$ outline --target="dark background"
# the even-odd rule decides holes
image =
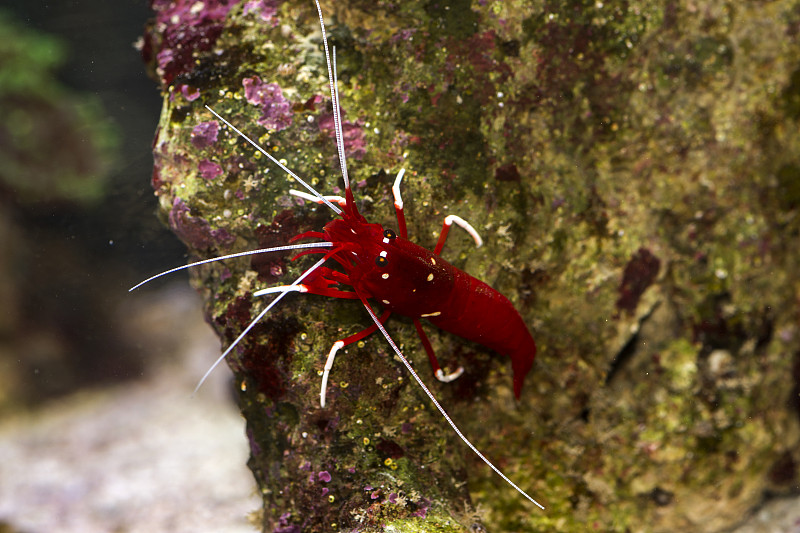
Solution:
[[[120,309],[131,301],[126,289],[152,273],[184,262],[183,247],[156,217],[156,201],[149,184],[152,168],[151,145],[158,119],[160,99],[155,82],[148,77],[135,43],[151,13],[146,0],[97,0],[37,2],[26,0],[9,0],[1,6],[19,26],[58,38],[65,60],[55,73],[54,82],[77,99],[86,96],[100,100],[107,120],[119,141],[110,170],[106,173],[103,197],[91,203],[46,199],[35,201],[5,189],[0,207],[12,224],[10,243],[5,253],[11,274],[5,281],[16,298],[6,302],[15,319],[2,342],[16,396],[10,402],[30,405],[66,394],[82,387],[102,385],[137,378],[145,373],[146,357],[136,340],[127,338],[119,332]]]

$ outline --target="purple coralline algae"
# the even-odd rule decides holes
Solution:
[[[223,229],[212,230],[208,221],[199,216],[191,216],[189,208],[183,200],[177,197],[173,200],[173,206],[168,216],[169,224],[172,230],[185,242],[196,249],[205,249],[213,247],[227,248],[236,240],[230,233]]]
[[[219,125],[217,121],[208,121],[197,124],[193,129],[191,135],[191,142],[196,148],[200,149],[208,147],[214,144],[217,140],[219,129]]]
[[[291,524],[290,522],[291,514],[287,512],[281,515],[279,519],[278,525],[273,529],[273,533],[300,533],[301,529],[300,526]]]
[[[198,99],[201,95],[200,91],[196,87],[192,87],[188,85],[182,84],[180,87],[180,91],[183,96],[186,100],[190,102]]]
[[[417,503],[418,509],[412,515],[420,518],[425,519],[428,511],[432,505],[432,501],[425,498],[422,498],[420,502]]]
[[[292,122],[292,110],[290,102],[284,98],[280,86],[275,83],[264,83],[257,75],[243,80],[246,98],[249,103],[261,106],[261,116],[256,122],[268,129],[279,131],[289,127]]]
[[[276,14],[279,3],[277,0],[249,0],[244,3],[244,15],[247,15],[251,12],[257,12],[263,21],[268,22],[273,22],[273,24],[277,24]]]
[[[156,71],[164,85],[169,85],[178,76],[190,72],[194,69],[195,63],[193,55],[195,51],[207,51],[212,47],[221,33],[226,16],[232,7],[237,4],[239,0],[207,0],[200,2],[193,0],[151,0],[151,7],[156,13],[154,31],[146,32],[145,41],[142,46],[143,59],[148,63],[153,59],[152,55],[155,51]],[[157,34],[160,42],[152,41]]]
[[[211,161],[207,159],[203,159],[199,164],[198,170],[199,170],[201,177],[207,180],[212,180],[217,177],[221,175],[223,171],[220,165]]]
[[[344,139],[344,147],[348,158],[352,158],[358,160],[362,159],[366,154],[366,140],[361,121],[351,122],[343,119],[342,124],[342,131]],[[335,136],[333,114],[327,114],[320,117],[318,123],[320,131],[326,134],[333,139]]]

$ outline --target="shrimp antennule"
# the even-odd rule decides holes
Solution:
[[[163,276],[179,271],[204,264],[240,257],[251,255],[281,251],[303,249],[321,247],[332,247],[334,243],[326,242],[318,242],[316,243],[307,243],[287,245],[275,247],[251,250],[235,253],[194,262],[167,270],[150,277],[142,281],[130,288],[128,292],[131,292],[148,283]]]
[[[292,290],[283,290],[275,299],[256,316],[210,367],[199,381],[192,394],[197,392],[212,372],[226,357],[250,331],[278,302]],[[323,264],[335,250],[328,253],[302,274],[288,287],[299,286],[303,280]]]
[[[346,191],[350,191],[350,187],[345,155],[339,102],[338,79],[336,71],[336,61],[335,46],[333,49],[333,63],[331,60],[331,55],[329,51],[326,31],[324,23],[322,11],[318,0],[315,0],[316,7],[318,12],[328,75],[333,112],[334,127],[337,147],[343,179]]]
[[[209,106],[205,104],[205,108],[209,110],[212,114],[273,162],[297,182],[311,192],[314,197],[320,200],[337,214],[341,214],[341,210],[325,198],[310,185],[292,171],[273,156],[266,150],[253,140],[220,115]]]

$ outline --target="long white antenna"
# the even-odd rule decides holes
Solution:
[[[203,260],[191,263],[170,269],[150,277],[130,288],[129,292],[133,291],[145,284],[156,279],[169,274],[196,266],[213,262],[245,256],[279,251],[303,249],[321,247],[332,247],[333,243],[325,241],[320,242],[296,244],[245,251],[213,258]]]
[[[329,51],[326,32],[321,8],[318,0],[315,0],[319,18],[327,67],[333,111],[334,127],[337,147],[344,184],[346,190],[350,189],[349,178],[347,170],[346,159],[344,149],[344,143],[340,112],[338,89],[338,78],[336,72],[336,63],[335,46],[333,50],[333,64],[332,66],[331,55]]]
[[[231,344],[212,365],[203,376],[198,383],[193,392],[194,395],[203,384],[212,372],[225,358],[233,349],[266,314],[285,296],[291,291],[288,290],[278,295],[268,306],[257,315]],[[328,258],[329,254],[326,255],[297,278],[290,286],[299,285],[304,279],[325,262]]]
[[[333,103],[333,110],[335,119],[336,139],[343,174],[343,178],[346,189],[350,187],[349,182],[349,176],[347,168],[346,157],[344,146],[344,141],[340,102],[339,97],[338,80],[338,76],[336,60],[336,49],[334,45],[332,52],[333,72],[334,79],[333,82],[335,89],[335,99]]]
[[[206,105],[204,106],[216,117],[259,151],[300,184],[308,190],[323,203],[333,210],[337,214],[341,214],[342,211],[336,206],[326,199],[310,185],[274,157],[257,143],[216,112],[210,106]]]
[[[402,362],[425,393],[447,422],[463,442],[486,464],[505,481],[527,499],[541,509],[546,509],[542,505],[525,492],[513,482],[494,465],[466,438],[418,375],[408,361],[403,355],[380,321],[366,301],[363,297],[361,301],[372,319]]]

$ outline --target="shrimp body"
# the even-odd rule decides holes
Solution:
[[[455,267],[437,254],[424,248],[380,225],[367,223],[353,205],[348,206],[345,200],[342,217],[327,224],[323,234],[308,232],[295,238],[320,237],[333,245],[335,251],[331,257],[343,268],[346,276],[337,276],[327,269],[319,276],[305,284],[309,292],[344,298],[358,297],[377,299],[389,311],[417,320],[424,318],[441,329],[482,345],[502,355],[509,356],[512,362],[514,395],[519,398],[525,377],[532,367],[536,352],[536,345],[522,318],[507,298],[482,281]],[[432,349],[418,325],[419,332],[437,375],[441,372]],[[330,293],[333,284],[350,285],[356,296],[346,291]],[[330,254],[329,248],[302,252],[301,256],[311,253]]]
[[[482,281],[458,269],[453,268],[454,287],[450,294],[450,298],[441,308],[449,310],[437,316],[426,317],[430,322],[442,329],[458,336],[482,345],[502,355],[510,357],[512,363],[514,392],[516,399],[520,398],[524,379],[532,367],[536,352],[536,346],[533,338],[518,312],[504,295],[495,290]]]

